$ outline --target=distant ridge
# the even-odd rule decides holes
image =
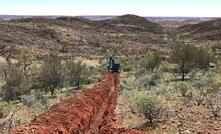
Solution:
[[[216,19],[214,20],[206,21],[196,24],[191,24],[180,27],[179,30],[187,34],[187,36],[189,36],[195,39],[200,40],[221,40],[221,19]]]
[[[109,30],[113,30],[121,32],[144,32],[146,31],[152,33],[161,33],[163,32],[163,28],[158,24],[152,22],[143,17],[138,16],[129,14],[128,15],[118,16],[111,19],[103,20],[99,21],[98,24],[99,22],[98,28]]]
[[[167,16],[169,17],[159,16],[142,16],[145,18],[151,20],[156,20],[173,21],[177,21],[177,20],[181,21],[185,21],[191,19],[203,19],[201,20],[215,19],[215,17],[171,17]],[[63,17],[78,17],[76,16],[67,16],[57,15],[51,16],[53,15],[43,16],[39,15],[37,16],[21,15],[0,15],[0,20],[4,20],[17,19],[25,18],[40,17],[52,18]],[[100,20],[111,19],[118,16],[114,15],[116,16],[110,15],[84,15],[82,16],[78,16],[81,17],[86,18],[92,20]]]
[[[20,16],[16,19],[12,17],[8,20],[4,20],[0,21],[0,43],[3,47],[3,51],[0,51],[0,54],[7,50],[10,46],[14,46],[16,48],[26,47],[30,48],[37,53],[41,55],[47,54],[51,50],[56,50],[60,51],[63,46],[61,40],[66,37],[69,41],[68,47],[65,53],[61,53],[62,55],[81,56],[95,56],[102,55],[106,54],[106,51],[112,49],[117,49],[122,54],[127,55],[131,53],[139,53],[146,51],[150,46],[146,44],[153,45],[155,49],[157,47],[153,44],[160,44],[165,42],[162,40],[163,36],[164,28],[157,24],[146,19],[146,18],[134,15],[124,15],[103,20],[93,20],[83,17],[56,16],[36,16],[32,17],[28,16],[22,17]]]

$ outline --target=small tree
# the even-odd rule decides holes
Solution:
[[[205,48],[199,48],[197,49],[196,50],[196,54],[195,59],[196,65],[198,68],[207,69],[209,67],[209,63],[212,62],[216,61],[215,60],[215,56],[213,54],[209,53],[207,49]]]
[[[213,56],[209,53],[208,52],[205,48],[198,48],[190,44],[185,44],[185,43],[181,45],[175,45],[171,51],[171,56],[170,54],[171,60],[172,62],[177,64],[179,67],[179,68],[182,78],[183,82],[185,79],[185,78],[192,69],[196,68],[200,68],[207,69],[210,62],[213,61]]]
[[[12,64],[6,69],[8,70],[4,70],[5,74],[5,80],[6,84],[2,87],[3,91],[3,99],[7,101],[18,99],[21,99],[18,97],[29,92],[30,87],[31,87],[30,83],[27,83],[27,80],[23,72],[18,66]]]
[[[154,124],[154,120],[159,119],[161,116],[162,118],[163,111],[164,111],[162,107],[161,107],[159,103],[155,97],[141,96],[143,97],[139,98],[137,105],[138,104],[139,111],[140,110],[149,121],[150,125],[153,126]]]
[[[182,78],[183,82],[185,79],[185,78],[190,71],[194,66],[195,51],[195,47],[191,46],[193,45],[187,44],[181,44],[183,45],[178,45],[174,46],[171,52],[171,60],[172,62],[177,64],[179,67],[179,68]]]
[[[149,51],[144,57],[142,61],[141,60],[141,64],[146,70],[150,70],[151,71],[161,63],[161,58],[159,54],[160,53],[158,53],[155,51]]]
[[[89,70],[86,64],[83,64],[82,61],[75,62],[70,60],[65,63],[65,77],[66,79],[70,85],[78,87],[76,88],[78,89],[82,87],[82,86],[88,78],[89,74]]]
[[[44,58],[43,63],[41,66],[40,71],[40,75],[39,77],[41,88],[45,89],[46,92],[49,91],[51,92],[51,95],[55,95],[55,89],[61,85],[62,79],[62,66],[61,61],[58,56],[57,56],[54,54],[50,54]]]
[[[21,49],[15,56],[15,58],[18,60],[15,62],[11,62],[11,58],[7,60],[7,65],[2,69],[2,73],[3,72],[6,84],[3,87],[3,98],[8,101],[10,100],[19,99],[20,99],[20,96],[24,94],[29,94],[30,91],[32,87],[33,82],[32,84],[33,73],[34,71],[33,64],[35,60],[34,56],[29,50],[25,49]]]
[[[208,50],[204,48],[199,48],[191,44],[186,43],[184,39],[183,39],[181,35],[173,37],[173,39],[171,43],[172,44],[171,47],[170,57],[171,61],[179,66],[179,71],[184,82],[185,78],[188,74],[193,68],[205,68],[205,70],[208,66],[209,62],[211,62],[213,58],[212,59],[212,55],[208,52]]]
[[[25,49],[21,49],[17,55],[16,56],[17,61],[18,59],[17,65],[20,66],[20,67],[24,73],[25,77],[28,79],[32,79],[32,77],[36,77],[33,75],[37,75],[36,74],[34,70],[36,70],[36,67],[34,67],[36,64],[37,59],[34,53],[31,52],[31,50]]]

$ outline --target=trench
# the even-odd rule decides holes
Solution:
[[[92,88],[80,93],[77,93],[72,96],[67,98],[61,102],[53,106],[47,111],[32,119],[30,123],[14,128],[10,133],[17,134],[77,134],[144,134],[144,132],[140,132],[135,130],[130,129],[120,128],[120,126],[116,126],[115,112],[116,104],[117,97],[120,89],[120,73],[108,73],[103,76],[103,80]]]

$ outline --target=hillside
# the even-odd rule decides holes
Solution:
[[[179,29],[186,34],[187,34],[188,37],[193,37],[193,39],[200,40],[221,40],[221,19],[217,19],[213,20],[201,22],[197,24],[190,24],[183,26],[182,25]]]
[[[142,32],[159,33],[163,33],[163,29],[159,24],[153,23],[152,22],[147,20],[146,18],[137,16],[135,15],[124,15],[122,16],[116,17],[112,19],[100,21],[99,28],[110,29],[114,30],[118,30],[120,32]]]
[[[92,56],[99,56],[106,55],[107,51],[116,51],[116,54],[127,54],[144,52],[148,49],[155,49],[165,42],[159,38],[164,37],[163,29],[160,25],[153,23],[142,17],[137,16],[133,15],[125,15],[111,19],[103,20],[99,20],[95,21],[80,17],[67,17],[49,18],[37,17],[29,18],[25,18],[10,20],[0,21],[0,42],[3,48],[7,48],[12,45],[16,47],[26,47],[30,48],[38,54],[43,55],[51,50],[56,50],[60,52],[64,45],[62,42],[63,39],[67,40],[67,43],[65,52],[59,53],[63,56],[81,56],[85,57]],[[87,53],[83,52],[87,51]]]

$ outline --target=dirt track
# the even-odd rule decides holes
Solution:
[[[119,90],[119,74],[114,74],[108,73],[103,76],[103,80],[93,88],[81,93],[78,93],[66,99],[60,103],[53,106],[48,111],[43,113],[37,117],[34,118],[29,124],[15,128],[12,131],[13,134],[49,134],[53,133],[66,134],[144,134],[144,132],[139,132],[135,130],[122,128],[117,128],[120,126],[115,126],[115,115],[114,111],[116,106],[116,101]]]

